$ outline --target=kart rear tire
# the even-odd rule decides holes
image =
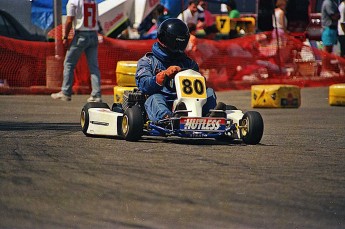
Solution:
[[[87,131],[89,124],[89,112],[88,112],[90,108],[101,108],[110,109],[108,105],[106,103],[96,102],[88,102],[90,103],[86,103],[82,109],[81,113],[80,120],[82,131],[86,136],[91,136],[91,135],[87,133]]]
[[[134,106],[126,109],[123,115],[123,117],[121,127],[122,136],[125,140],[130,141],[137,141],[142,137],[144,124],[141,108],[138,106]]]
[[[259,143],[263,135],[264,127],[264,125],[262,117],[260,113],[255,111],[249,111],[244,114],[242,119],[240,123],[244,127],[240,129],[241,140],[242,139],[244,143],[251,145],[255,145]]]

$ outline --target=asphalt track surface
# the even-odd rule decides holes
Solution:
[[[264,119],[265,129],[261,144],[252,146],[237,142],[222,143],[212,140],[147,137],[136,143],[114,138],[93,138],[84,136],[79,125],[80,111],[88,95],[74,95],[71,102],[54,101],[48,95],[32,96],[0,96],[0,228],[241,228],[255,229],[260,228],[310,228],[314,229],[345,228],[345,107],[328,106],[328,87],[302,89],[302,106],[297,109],[252,109],[250,102],[250,91],[217,92],[219,101],[234,105],[243,110],[258,110]],[[110,95],[103,98],[110,105],[114,98]]]

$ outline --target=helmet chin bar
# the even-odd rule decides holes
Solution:
[[[172,50],[170,49],[158,40],[158,44],[161,49],[164,50],[167,54],[175,56],[175,55],[177,56],[183,54],[184,54],[184,49],[183,51],[179,50]]]
[[[166,45],[164,45],[158,38],[158,43],[160,47],[161,48],[165,50],[167,50],[168,49]]]

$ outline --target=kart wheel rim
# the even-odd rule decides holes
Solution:
[[[81,119],[80,120],[82,128],[85,126],[85,111],[82,111],[81,114]]]
[[[124,114],[122,121],[122,130],[124,134],[128,133],[129,128],[128,123],[128,117],[125,115]]]
[[[242,124],[243,128],[242,126],[241,131],[242,136],[246,136],[248,134],[249,130],[249,122],[248,118],[244,119],[243,118]]]

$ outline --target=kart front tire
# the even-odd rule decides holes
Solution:
[[[122,124],[121,126],[122,136],[125,140],[130,141],[137,141],[142,137],[143,133],[144,121],[143,122],[142,112],[139,106],[134,106],[126,109],[123,115]]]
[[[108,105],[106,103],[98,102],[88,102],[90,103],[86,103],[82,109],[81,113],[80,120],[82,131],[86,136],[90,136],[91,135],[87,133],[87,131],[89,124],[89,109],[92,108],[101,108],[110,109]]]
[[[242,139],[244,143],[251,145],[255,145],[259,143],[263,135],[264,125],[262,117],[259,112],[253,111],[249,111],[244,114],[242,119],[241,121],[241,125],[242,127],[240,131],[241,139]]]

